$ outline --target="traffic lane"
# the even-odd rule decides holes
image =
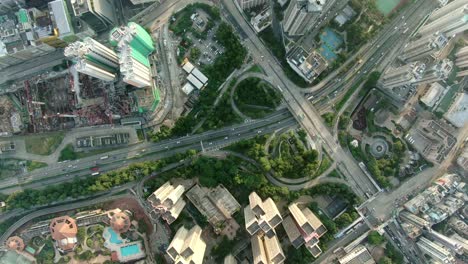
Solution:
[[[167,148],[181,144],[194,142],[210,138],[223,137],[226,133],[231,134],[235,131],[242,133],[244,133],[249,130],[264,126],[274,122],[281,122],[281,120],[291,116],[291,115],[287,109],[282,109],[272,115],[260,120],[255,120],[251,122],[224,128],[220,130],[211,131],[191,136],[186,136],[174,139],[165,140],[157,143],[142,143],[119,150],[111,151],[101,155],[97,155],[80,159],[75,161],[67,161],[58,163],[45,168],[36,170],[28,175],[33,175],[48,176],[52,171],[61,170],[68,171],[80,163],[81,165],[87,162],[88,166],[93,163],[99,161],[99,157],[106,156],[112,157],[120,155],[126,155],[130,157],[137,156],[138,153],[145,149],[159,150],[158,149]],[[68,167],[70,164],[72,167]]]
[[[201,150],[201,144],[198,142],[194,142],[193,144],[184,146],[176,144],[173,149],[165,150],[167,149],[159,149],[160,152],[156,153],[149,153],[144,156],[131,159],[132,160],[127,160],[126,156],[117,156],[116,159],[109,157],[111,159],[94,165],[99,167],[99,171],[102,172],[113,170],[123,167],[125,167],[132,163],[154,160],[172,156],[178,153],[183,153],[190,149]],[[25,183],[20,186],[2,187],[1,193],[9,193],[26,189],[35,189],[47,187],[51,185],[73,180],[76,177],[83,177],[90,176],[92,172],[86,169],[81,171],[70,172],[54,177],[49,177],[42,179],[34,179],[34,182],[29,183]],[[260,135],[268,134],[276,130],[295,125],[297,122],[292,117],[287,120],[264,127],[263,128],[243,133],[243,134],[238,133],[237,136],[219,139],[213,141],[213,147],[219,147],[226,146],[244,139],[248,139]],[[82,168],[89,168],[89,164],[83,164]],[[119,158],[123,158],[125,160],[119,160]],[[57,173],[62,173],[61,171]]]

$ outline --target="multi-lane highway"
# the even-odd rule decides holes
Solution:
[[[290,110],[308,134],[323,145],[334,159],[339,169],[346,177],[357,194],[362,197],[365,197],[365,193],[372,194],[379,192],[372,179],[365,175],[348,153],[344,151],[322,121],[321,116],[301,94],[300,89],[286,77],[280,65],[247,23],[233,2],[234,1],[224,0],[222,2],[226,11],[229,12],[230,21],[235,23],[235,28],[240,28],[247,37],[244,42],[254,57],[263,59],[258,62],[266,72],[266,73],[279,88]]]
[[[58,163],[42,169],[35,170],[22,176],[18,179],[13,179],[5,180],[0,182],[0,191],[4,193],[8,193],[29,188],[39,188],[58,183],[72,180],[76,177],[85,177],[90,175],[96,171],[90,171],[90,168],[96,168],[95,170],[101,172],[112,170],[128,165],[130,163],[163,158],[172,156],[178,153],[182,153],[190,149],[201,150],[208,148],[212,149],[234,143],[238,141],[269,133],[282,128],[293,126],[297,124],[287,109],[283,109],[263,119],[256,120],[246,123],[200,134],[162,141],[158,143],[144,143],[136,145],[123,149],[109,152],[100,156],[92,156],[78,160]]]

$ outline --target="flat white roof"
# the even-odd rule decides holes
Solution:
[[[191,73],[194,68],[195,68],[194,65],[187,61],[183,66],[183,68],[187,73]]]
[[[182,88],[182,91],[187,95],[191,93],[195,88],[189,83],[191,82],[187,82]]]
[[[201,71],[196,68],[194,68],[192,72],[192,73],[198,80],[204,84],[206,84],[208,80],[208,79]]]
[[[64,0],[56,0],[51,2],[50,1],[49,5],[53,14],[57,28],[58,28],[60,36],[68,34],[72,32],[72,30],[70,26],[70,21],[67,19],[69,18],[68,13],[65,7]]]
[[[203,83],[202,83],[192,74],[190,74],[187,78],[187,79],[195,88],[200,89],[203,87]]]

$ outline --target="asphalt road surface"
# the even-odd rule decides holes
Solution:
[[[293,126],[297,124],[288,111],[285,109],[276,112],[266,118],[242,124],[200,134],[162,141],[157,143],[145,143],[136,145],[123,149],[112,151],[101,155],[93,156],[73,161],[64,162],[58,163],[42,169],[38,169],[24,175],[19,178],[5,180],[0,182],[1,193],[9,193],[20,190],[46,187],[49,185],[72,180],[76,177],[84,177],[89,176],[96,171],[103,172],[126,166],[131,163],[136,162],[159,159],[172,156],[178,153],[183,153],[190,149],[201,150],[205,148],[215,149],[246,139],[252,138],[256,136],[271,133],[276,130]],[[96,167],[95,171],[89,170]]]

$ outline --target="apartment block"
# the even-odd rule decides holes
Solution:
[[[317,22],[323,13],[326,13],[335,1],[333,0],[291,0],[285,12],[283,23],[283,29],[286,34],[290,36],[299,36],[303,35],[313,27]]]
[[[102,80],[105,81],[113,81],[115,78],[119,67],[118,56],[113,50],[93,39],[88,37],[81,41],[77,41],[67,46],[64,51],[64,55],[75,60],[77,62],[75,66],[77,71]]]
[[[197,225],[189,230],[182,226],[176,233],[173,239],[169,245],[166,251],[168,255],[175,263],[179,263],[202,264],[206,248],[206,244],[201,237],[202,229]]]
[[[441,263],[454,263],[455,259],[451,252],[440,244],[436,242],[434,242],[422,236],[416,244],[424,254],[429,256],[432,260],[437,261]]]
[[[244,208],[245,226],[250,235],[253,235],[258,233],[262,233],[270,237],[275,236],[275,227],[279,225],[283,220],[283,219],[276,205],[273,200],[269,198],[264,201],[253,191],[249,196],[249,205]]]
[[[149,196],[147,200],[153,208],[152,214],[156,217],[160,216],[169,224],[173,223],[178,217],[182,211],[186,204],[182,197],[182,196],[185,191],[185,187],[181,185],[175,187],[168,182],[166,182]]]
[[[404,61],[410,62],[419,60],[430,56],[436,58],[438,57],[438,51],[440,51],[445,47],[446,47],[449,41],[445,34],[439,32],[435,32],[437,33],[430,34],[419,39],[411,42],[403,49],[402,55],[400,55],[400,59]]]
[[[295,222],[291,216],[287,216],[283,221],[282,224],[290,241],[293,246],[297,249],[305,243],[305,241],[302,235],[297,227]]]
[[[391,68],[384,73],[381,79],[382,85],[386,88],[392,88],[412,84],[416,82],[421,79],[424,75],[426,69],[426,65],[421,62],[417,61],[395,68]]]
[[[283,222],[283,226],[291,243],[295,248],[299,248],[303,243],[311,254],[315,257],[319,256],[322,252],[318,244],[320,237],[324,235],[328,231],[322,223],[309,208],[300,209],[296,203],[294,203],[289,206],[289,210],[292,216],[288,216]]]
[[[263,236],[256,235],[252,236],[251,241],[252,250],[253,258],[253,264],[282,264],[285,260],[285,256],[278,239],[275,235],[270,238],[266,236],[262,237]]]
[[[423,36],[437,32],[443,33],[447,36],[453,36],[461,33],[468,30],[468,20],[466,17],[468,14],[468,4],[462,0],[458,0],[451,3],[441,8],[433,13],[426,22],[424,26],[422,26],[418,32],[418,35]]]

